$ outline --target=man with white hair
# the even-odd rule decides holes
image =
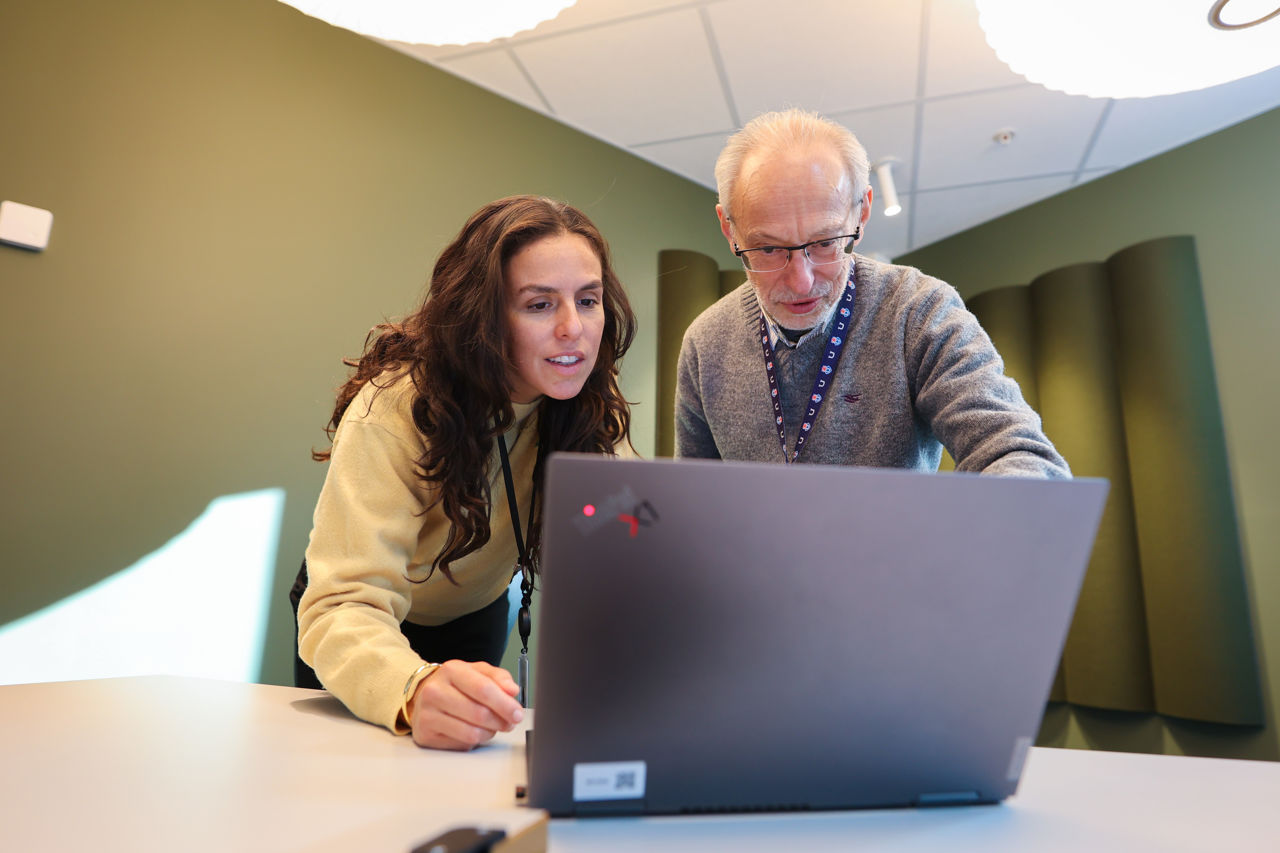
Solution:
[[[937,470],[944,445],[960,470],[1043,477],[1070,477],[1068,466],[1043,433],[1038,415],[1027,405],[985,332],[952,287],[913,268],[887,264],[853,253],[872,212],[866,152],[848,129],[813,113],[791,110],[759,116],[730,138],[716,165],[721,230],[747,271],[748,282],[704,311],[687,329],[680,352],[676,398],[676,456],[833,464]]]

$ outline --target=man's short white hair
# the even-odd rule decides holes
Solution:
[[[854,134],[843,126],[814,112],[793,108],[784,111],[770,112],[757,116],[729,138],[715,165],[718,200],[727,218],[731,218],[733,195],[742,167],[748,156],[757,152],[777,151],[816,143],[830,145],[841,159],[853,184],[855,201],[863,195],[869,179],[869,161],[865,150]]]

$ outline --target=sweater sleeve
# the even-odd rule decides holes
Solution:
[[[406,573],[422,528],[424,496],[414,474],[420,451],[386,424],[356,416],[344,422],[335,439],[329,470],[315,510],[314,526],[307,554],[309,585],[299,605],[299,656],[315,670],[322,684],[359,717],[402,734],[408,730],[399,716],[405,683],[422,663],[398,627],[409,611],[413,593]],[[366,413],[391,402],[386,393],[366,412],[359,398],[351,406],[352,415],[358,405]]]
[[[676,457],[722,458],[708,424],[703,405],[697,348],[693,338],[697,321],[685,334],[678,359],[675,404],[675,432],[674,451]]]
[[[916,407],[954,459],[957,470],[995,474],[1055,478],[1070,478],[1069,466],[1042,431],[1039,415],[1025,402],[1018,384],[1004,373],[1003,362],[976,318],[964,306],[957,292],[947,284],[930,278],[931,285],[913,290],[912,304],[907,312],[904,346]]]

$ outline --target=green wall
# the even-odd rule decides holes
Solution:
[[[634,403],[636,447],[653,453],[657,254],[674,245],[725,257],[710,191],[409,58],[271,0],[127,0],[110,4],[46,0],[0,0],[0,197],[49,209],[56,215],[50,245],[42,254],[0,246],[0,369],[6,400],[0,445],[3,468],[0,624],[34,611],[129,565],[169,541],[219,495],[279,486],[287,493],[263,681],[289,683],[292,621],[284,595],[304,548],[324,467],[309,460],[309,448],[323,445],[333,390],[346,374],[339,358],[358,352],[371,325],[413,309],[436,255],[473,209],[495,197],[522,192],[554,195],[584,208],[611,240],[617,267],[639,314],[641,333],[623,368],[623,390]]]
[[[1280,242],[1275,235],[1280,208],[1280,110],[1276,110],[899,258],[953,283],[966,298],[995,287],[1026,283],[1042,273],[1083,261],[1102,261],[1121,248],[1156,237],[1185,234],[1195,237],[1242,542],[1268,720],[1266,728],[1241,730],[1163,718],[1059,708],[1049,714],[1041,742],[1098,748],[1280,759],[1277,737],[1280,721],[1276,692],[1280,684],[1280,459],[1275,450],[1275,431],[1280,422],[1280,333]]]

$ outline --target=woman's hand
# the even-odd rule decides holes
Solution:
[[[490,740],[499,731],[510,731],[523,720],[524,712],[515,698],[520,690],[507,670],[486,663],[451,660],[444,663],[419,684],[408,704],[410,726],[414,742],[423,747],[459,750],[469,750]]]

